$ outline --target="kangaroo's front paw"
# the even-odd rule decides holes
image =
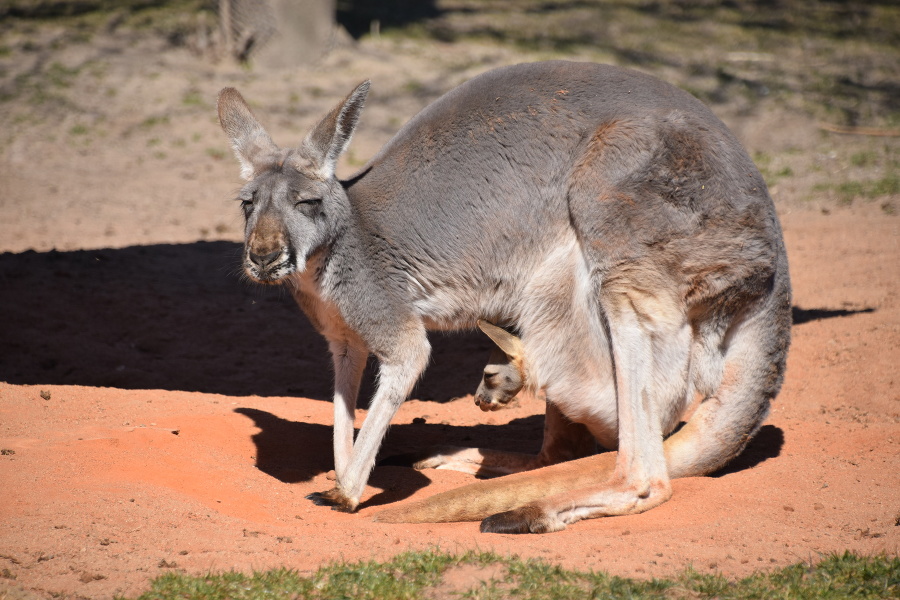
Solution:
[[[305,497],[317,505],[322,506],[331,506],[333,510],[351,513],[355,511],[359,502],[350,498],[337,488],[333,488],[324,492],[314,492]]]
[[[507,406],[513,398],[508,398],[500,400],[496,398],[479,395],[476,395],[473,402],[484,412],[496,411]]]
[[[496,514],[486,518],[481,522],[480,531],[484,533],[506,533],[510,534],[533,533],[546,533],[565,529],[565,524],[553,521],[539,508],[535,506],[527,506]]]

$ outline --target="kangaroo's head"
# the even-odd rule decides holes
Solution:
[[[253,114],[241,95],[234,88],[224,88],[219,95],[217,105],[220,124],[228,136],[241,166],[241,176],[249,182],[242,188],[239,197],[245,218],[244,270],[252,279],[264,283],[277,283],[290,274],[303,271],[310,255],[330,241],[347,221],[349,204],[344,188],[335,177],[335,166],[338,158],[346,148],[355,129],[369,88],[366,80],[320,121],[297,148],[279,148]]]
[[[509,403],[525,386],[527,381],[523,347],[520,339],[507,331],[484,321],[478,320],[478,327],[498,345],[492,352],[475,395],[475,402],[483,411],[496,410]]]

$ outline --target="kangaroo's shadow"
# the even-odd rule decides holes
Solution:
[[[875,312],[874,308],[866,308],[854,310],[850,309],[804,309],[793,305],[792,312],[793,325],[799,325],[809,322],[831,318],[849,316],[860,314],[865,314]]]
[[[252,436],[256,449],[256,466],[259,470],[284,483],[290,484],[310,481],[318,475],[333,469],[332,428],[328,425],[290,421],[256,408],[240,407],[234,411],[251,419],[260,431]],[[391,455],[401,451],[439,445],[451,445],[471,447],[483,447],[531,453],[535,453],[540,449],[543,415],[534,415],[499,425],[480,424],[473,426],[457,426],[445,424],[414,423],[393,425],[383,445],[382,455]],[[427,474],[410,468],[391,466],[380,466],[375,468],[368,482],[373,486],[382,490],[359,507],[364,508],[404,500],[431,482]]]
[[[241,244],[226,242],[198,242],[65,252],[0,253],[0,381],[19,384],[104,386],[122,389],[159,389],[192,391],[242,396],[301,396],[317,399],[331,398],[333,375],[326,343],[305,318],[285,288],[241,283],[239,274]],[[441,401],[473,392],[492,343],[478,331],[451,335],[432,334],[432,364],[416,389],[416,398]],[[359,398],[362,407],[372,395],[374,360],[371,364]]]
[[[0,381],[18,384],[105,386],[123,389],[166,389],[238,395],[276,396],[295,395],[324,400],[332,395],[332,372],[326,343],[297,308],[286,289],[275,286],[244,285],[239,280],[241,244],[226,242],[198,242],[189,244],[165,244],[100,250],[0,253]],[[474,392],[492,344],[482,333],[431,334],[432,362],[413,394],[417,399],[442,401]],[[871,312],[871,308],[855,310],[793,307],[794,324]],[[360,395],[360,406],[365,406],[372,394],[375,364],[371,361]]]
[[[310,481],[318,475],[333,469],[332,430],[328,425],[290,421],[259,409],[242,407],[234,411],[253,420],[260,431],[252,436],[256,448],[256,465],[259,470],[284,483],[290,484]],[[543,426],[543,415],[533,415],[498,425],[482,424],[466,426],[424,423],[396,424],[392,426],[382,448],[381,456],[389,456],[419,451],[432,446],[448,445],[485,448],[535,454],[540,450]],[[426,472],[399,466],[377,466],[367,483],[382,490],[360,505],[361,509],[405,500],[431,482]],[[738,458],[710,476],[720,477],[754,467],[779,455],[784,443],[784,432],[776,426],[764,425]]]
[[[763,425],[756,435],[748,444],[742,453],[724,467],[709,476],[714,477],[720,477],[752,468],[769,459],[778,457],[784,444],[785,438],[783,430],[775,425]]]

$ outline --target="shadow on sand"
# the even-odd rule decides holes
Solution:
[[[135,389],[159,389],[193,391],[231,395],[292,396],[331,399],[332,373],[327,347],[283,288],[242,283],[238,272],[240,244],[228,242],[198,242],[189,244],[137,246],[127,248],[60,252],[0,253],[0,380],[16,384],[67,384]],[[479,332],[431,335],[433,351],[430,367],[412,395],[418,399],[444,401],[474,392],[491,347],[489,340]],[[794,324],[871,312],[871,308],[856,310],[793,307]],[[371,394],[371,365],[359,400],[363,406]]]
[[[193,391],[239,396],[300,396],[328,401],[332,391],[332,373],[326,345],[282,288],[243,284],[237,272],[241,245],[229,242],[199,242],[179,245],[159,245],[67,252],[0,254],[0,380],[15,384],[108,386],[126,389],[159,389]],[[239,409],[263,430],[256,436],[259,469],[286,482],[305,480],[332,468],[330,427],[289,422],[255,409]],[[542,431],[541,414],[506,425],[463,427],[427,424],[393,426],[384,446],[396,452],[439,444],[486,447],[534,453],[539,449]],[[485,335],[473,333],[432,335],[434,350],[430,367],[412,396],[425,400],[445,401],[474,392],[491,346]],[[785,439],[781,429],[765,425],[741,456],[717,476],[745,469],[778,455]],[[793,307],[794,325],[873,312],[871,308],[856,310]],[[412,489],[421,484],[421,475],[405,475],[390,489]],[[372,367],[370,363],[359,402],[364,407],[372,391]]]

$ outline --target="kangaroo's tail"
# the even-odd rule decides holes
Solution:
[[[494,514],[511,510],[556,494],[562,493],[604,481],[611,476],[615,467],[615,451],[489,480],[482,481],[443,492],[421,500],[386,509],[375,514],[372,520],[385,523],[421,523],[479,521]]]

